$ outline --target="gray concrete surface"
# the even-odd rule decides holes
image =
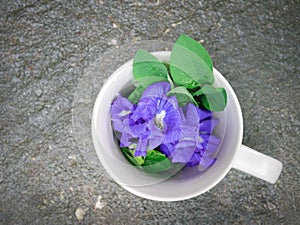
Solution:
[[[141,1],[59,0],[55,1],[19,0],[15,1],[1,1],[0,8],[0,183],[0,224],[299,224],[300,139],[300,108],[299,41],[300,1],[162,1]],[[282,161],[284,166],[281,176],[275,186],[235,170],[230,171],[224,180],[207,193],[189,200],[178,202],[155,202],[137,197],[124,190],[112,180],[100,165],[91,165],[84,157],[74,138],[72,123],[72,102],[78,84],[91,64],[105,52],[126,44],[142,40],[162,40],[172,42],[183,32],[203,43],[213,58],[214,64],[231,83],[240,100],[244,116],[244,144]]]

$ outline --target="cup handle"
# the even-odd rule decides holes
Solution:
[[[273,184],[277,181],[282,170],[282,163],[276,159],[273,158],[256,151],[244,145],[241,145],[240,150],[236,159],[233,165],[233,168],[237,169],[246,173],[264,180]]]

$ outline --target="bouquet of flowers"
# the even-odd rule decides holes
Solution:
[[[186,35],[181,35],[176,41],[171,52],[169,63],[160,62],[155,56],[141,49],[136,52],[133,61],[133,74],[135,81],[135,89],[127,96],[123,96],[119,93],[111,104],[111,114],[112,126],[120,145],[120,149],[131,164],[148,173],[161,173],[177,166],[197,167],[201,172],[212,166],[217,159],[216,153],[221,141],[219,137],[214,136],[214,130],[219,121],[213,117],[213,112],[224,111],[227,101],[227,96],[224,88],[217,88],[213,86],[214,80],[212,61],[208,53],[201,44]]]

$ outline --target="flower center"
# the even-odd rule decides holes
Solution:
[[[121,116],[125,116],[131,113],[131,111],[129,110],[123,110],[117,115]]]
[[[199,135],[197,136],[197,140],[200,144],[201,143],[205,140]]]
[[[166,113],[163,109],[158,115],[157,113],[154,119],[154,122],[157,127],[161,129],[165,128],[164,127],[164,125],[163,120],[166,114]]]

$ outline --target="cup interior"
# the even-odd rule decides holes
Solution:
[[[98,157],[105,169],[114,180],[124,188],[134,194],[149,199],[163,201],[174,201],[187,199],[201,194],[209,190],[224,178],[231,168],[239,150],[242,140],[242,136],[243,126],[241,109],[237,98],[232,88],[225,78],[214,68],[215,84],[213,85],[223,87],[227,90],[227,106],[223,112],[214,114],[220,120],[217,131],[223,138],[217,157],[215,164],[202,173],[195,169],[185,168],[173,176],[166,176],[162,177],[156,176],[151,176],[142,172],[130,164],[123,155],[120,150],[112,129],[110,115],[110,109],[111,103],[117,94],[125,87],[130,85],[133,81],[132,68],[132,60],[123,65],[112,74],[101,89],[98,95],[94,106],[92,118],[92,136],[95,149]],[[163,62],[169,62],[170,51],[164,51],[162,52],[152,52],[156,57]]]

